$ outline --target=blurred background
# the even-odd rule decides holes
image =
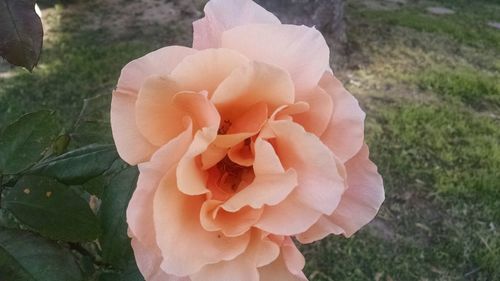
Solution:
[[[332,50],[332,63],[336,74],[359,100],[367,115],[366,134],[372,157],[384,178],[387,198],[377,218],[369,225],[349,239],[331,236],[314,244],[301,246],[307,260],[306,274],[312,281],[355,280],[393,281],[402,280],[500,280],[500,0],[365,0],[260,0],[260,4],[277,15],[286,23],[314,25],[323,32]],[[78,134],[73,135],[74,145],[79,146],[95,142],[112,143],[108,114],[111,94],[122,67],[131,60],[166,45],[191,45],[192,31],[191,22],[203,15],[204,0],[110,0],[40,1],[45,33],[43,52],[40,63],[32,74],[21,68],[12,68],[4,61],[0,61],[0,127],[18,118],[21,114],[43,108],[57,109],[60,116],[71,125],[80,117]],[[81,110],[85,99],[87,106]]]

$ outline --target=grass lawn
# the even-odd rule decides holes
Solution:
[[[348,34],[348,64],[337,73],[367,112],[367,137],[372,157],[384,178],[387,198],[377,219],[350,239],[333,236],[302,248],[307,260],[306,273],[312,281],[350,280],[390,281],[395,280],[500,280],[500,30],[488,26],[486,22],[500,22],[500,3],[494,0],[476,1],[457,0],[425,1],[351,0],[346,3]],[[75,146],[97,141],[111,143],[108,114],[111,93],[122,66],[132,59],[165,45],[176,44],[190,44],[185,33],[190,29],[186,22],[171,23],[167,26],[148,26],[149,33],[142,32],[140,26],[121,36],[115,36],[105,28],[80,28],[88,23],[88,13],[75,12],[69,7],[56,6],[47,11],[46,25],[50,26],[41,62],[32,75],[21,69],[0,72],[0,127],[24,113],[43,108],[57,108],[61,118],[70,127],[79,116],[83,116],[78,135],[73,135]],[[99,15],[107,14],[94,0],[77,7]],[[456,12],[451,15],[432,15],[425,10],[432,6],[444,6]],[[83,100],[92,96],[86,111],[80,114]]]

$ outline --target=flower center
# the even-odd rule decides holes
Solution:
[[[213,199],[224,201],[231,197],[234,194],[248,186],[253,180],[254,176],[252,167],[244,167],[230,160],[231,159],[227,156],[207,171],[209,175],[207,184],[209,189],[212,191]]]

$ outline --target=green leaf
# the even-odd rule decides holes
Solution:
[[[71,281],[81,281],[83,278],[74,258],[68,250],[61,247],[55,242],[48,240],[26,231],[4,229],[0,228],[0,280],[11,281],[54,281],[58,280]]]
[[[19,224],[18,223],[15,219],[11,213],[6,210],[2,208],[0,208],[0,228],[4,228],[17,229],[19,228]]]
[[[9,211],[23,224],[46,237],[56,240],[60,240],[73,242],[82,241],[90,241],[96,239],[100,233],[99,223],[97,218],[91,210],[89,204],[71,188],[65,186],[53,179],[36,176],[23,176],[12,189],[7,190],[2,202],[2,206]]]
[[[42,162],[34,166],[28,173],[38,175],[53,177],[63,183],[71,185],[79,185],[106,172],[111,167],[115,160],[119,157],[114,146],[115,145],[90,145],[66,153],[54,158]]]
[[[28,168],[42,157],[43,153],[50,145],[53,138],[61,131],[54,113],[50,111],[40,111],[27,114],[8,126],[0,135],[0,174],[16,174]]]
[[[144,279],[136,265],[135,260],[132,256],[128,262],[126,268],[119,272],[109,272],[100,274],[98,281],[144,281]]]
[[[38,62],[43,44],[43,29],[41,20],[35,12],[35,0],[0,0],[0,55],[12,64],[24,67],[31,71]]]
[[[123,269],[127,264],[128,260],[132,254],[132,250],[130,244],[130,239],[127,234],[126,211],[129,201],[136,187],[138,175],[138,171],[136,167],[130,167],[122,171],[112,178],[110,184],[103,192],[101,207],[99,211],[99,215],[102,229],[102,234],[100,238],[100,244],[102,248],[102,255],[103,261],[110,264],[119,269]]]

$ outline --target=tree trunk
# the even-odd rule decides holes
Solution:
[[[256,2],[275,14],[280,18],[283,23],[286,23],[299,25],[314,26],[322,32],[331,48],[332,58],[331,62],[336,69],[345,62],[345,45],[346,43],[344,17],[344,0],[256,0]]]

